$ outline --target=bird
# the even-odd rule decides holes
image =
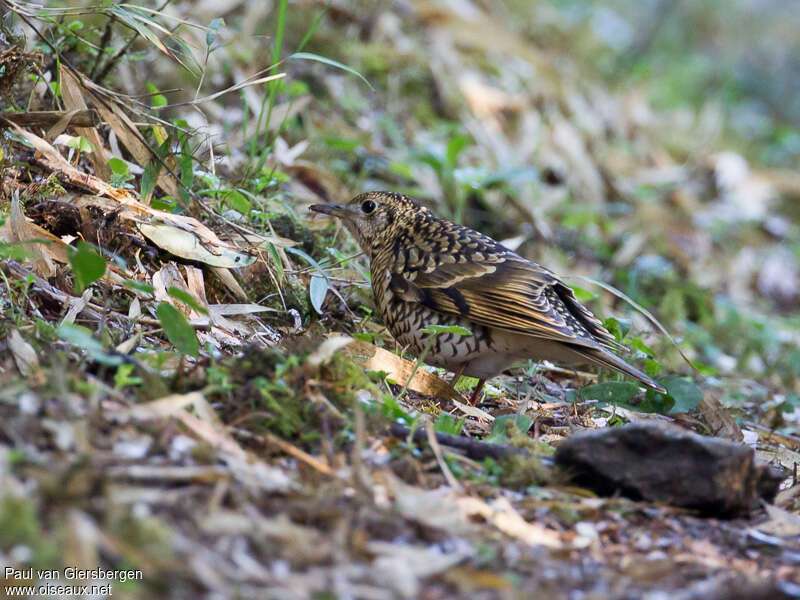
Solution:
[[[387,191],[373,191],[359,194],[346,204],[316,204],[309,207],[312,211],[339,218],[369,259],[372,290],[378,312],[394,339],[411,354],[425,362],[454,373],[451,386],[463,375],[479,379],[469,401],[475,406],[486,381],[519,362],[530,359],[575,364],[587,363],[620,371],[659,393],[667,393],[659,383],[612,352],[625,349],[592,313],[577,300],[573,290],[552,271],[517,254],[490,237],[468,227],[434,215],[432,211],[411,197]],[[431,325],[443,326],[431,341]]]

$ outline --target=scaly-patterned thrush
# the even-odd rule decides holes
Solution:
[[[441,333],[435,337],[423,361],[456,373],[453,384],[461,374],[479,378],[479,383],[471,398],[474,404],[486,379],[495,376],[514,363],[528,359],[553,361],[571,364],[588,363],[612,368],[628,375],[659,392],[666,392],[658,383],[610,351],[623,348],[593,314],[578,302],[572,290],[551,271],[518,255],[491,238],[472,229],[435,216],[432,212],[407,196],[389,192],[369,192],[356,197],[348,204],[320,204],[311,206],[311,210],[341,218],[369,259],[373,290],[378,310],[385,324],[400,345],[416,356],[422,354],[429,338],[420,331],[428,325],[460,326],[470,330],[471,334]]]

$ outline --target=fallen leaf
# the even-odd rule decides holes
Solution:
[[[24,339],[16,328],[10,330],[7,336],[7,341],[8,347],[11,352],[17,367],[22,375],[27,377],[40,367],[37,354],[34,348]]]

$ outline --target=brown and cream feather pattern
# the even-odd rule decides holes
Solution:
[[[513,363],[529,358],[571,362],[590,362],[623,371],[650,387],[662,391],[661,386],[610,351],[621,347],[594,315],[579,303],[572,290],[551,271],[516,254],[484,234],[433,215],[429,210],[408,197],[387,192],[371,192],[357,197],[348,205],[318,205],[313,209],[341,217],[369,257],[373,289],[380,314],[395,338],[413,354],[420,354],[427,340],[419,330],[430,324],[462,326],[470,330],[472,335],[442,334],[437,336],[425,360],[432,364],[481,378],[491,377]]]

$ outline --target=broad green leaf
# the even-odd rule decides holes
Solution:
[[[648,388],[643,401],[639,405],[634,408],[640,412],[644,412],[664,414],[670,413],[674,409],[675,401],[670,395],[662,394]]]
[[[609,381],[583,387],[580,391],[581,397],[586,400],[595,400],[599,402],[617,404],[630,402],[629,401],[637,392],[640,386],[636,383],[630,382],[617,382]]]
[[[697,408],[703,399],[702,391],[691,381],[677,375],[669,375],[659,379],[658,382],[666,388],[669,396],[674,399],[675,403],[669,412],[672,414],[677,414],[686,413]]]
[[[315,274],[311,278],[309,286],[309,295],[312,306],[318,314],[322,314],[322,305],[325,299],[329,286],[328,280],[324,276]]]
[[[209,311],[204,307],[198,303],[195,297],[186,291],[180,288],[171,285],[167,290],[167,293],[171,296],[183,302],[201,314],[208,315]]]
[[[111,157],[108,162],[109,166],[114,174],[121,175],[129,175],[129,168],[128,164],[124,161],[115,157]]]
[[[236,190],[226,190],[223,194],[223,198],[226,204],[241,214],[245,216],[249,215],[252,207],[250,202],[243,194]]]
[[[79,294],[90,285],[101,278],[105,274],[106,268],[106,262],[94,249],[91,245],[81,240],[77,243],[77,248],[70,248],[68,251],[68,258],[73,272],[75,284],[75,291]]]
[[[167,302],[161,302],[157,308],[157,315],[168,339],[181,353],[197,357],[199,350],[199,344],[194,329],[181,312]]]

